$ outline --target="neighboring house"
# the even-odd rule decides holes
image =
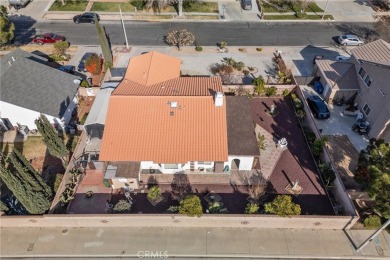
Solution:
[[[369,133],[369,137],[374,138],[380,138],[390,142],[390,104],[389,100],[390,92],[390,44],[382,40],[378,40],[353,49],[352,50],[351,60],[344,61],[317,60],[313,75],[318,76],[324,87],[323,98],[329,102],[336,98],[341,98],[343,97],[347,100],[354,95],[357,95],[355,101],[364,115],[366,120],[370,123],[371,129]]]
[[[9,130],[19,126],[26,126],[30,129],[36,129],[35,121],[41,113],[47,116],[50,122],[59,127],[63,127],[68,124],[72,116],[72,113],[77,103],[77,93],[80,81],[77,77],[51,67],[46,64],[47,60],[39,56],[17,49],[1,58],[1,83],[0,98],[1,114],[0,127],[4,130]]]
[[[189,172],[200,173],[205,172],[216,173],[228,172],[231,168],[239,170],[251,170],[258,164],[259,150],[256,145],[256,138],[247,97],[227,98],[223,95],[222,84],[220,77],[180,77],[180,60],[157,52],[151,52],[132,58],[130,61],[124,79],[113,92],[110,97],[99,160],[108,163],[106,175],[118,176],[123,175],[134,178],[141,173],[164,173]],[[132,169],[132,173],[120,174],[115,174],[115,169],[125,166]]]

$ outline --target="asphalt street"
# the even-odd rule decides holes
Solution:
[[[171,30],[184,28],[195,34],[198,44],[205,46],[211,46],[221,41],[225,41],[231,46],[304,46],[309,45],[326,46],[334,42],[334,38],[338,35],[356,31],[365,33],[371,30],[373,24],[369,23],[351,23],[347,24],[333,23],[309,23],[275,22],[271,23],[245,22],[198,22],[194,23],[188,22],[125,22],[126,31],[128,39],[129,45],[141,45],[158,46],[165,45],[164,40],[164,35]],[[71,44],[84,45],[98,45],[98,40],[94,24],[75,24],[71,21],[52,21],[38,22],[28,17],[14,17],[11,19],[15,24],[16,29],[15,34],[17,43],[24,44],[31,42],[32,37],[36,34],[48,32],[53,32],[65,36]],[[124,35],[121,23],[119,22],[101,22],[105,27],[110,39],[112,45],[123,45],[125,41]]]

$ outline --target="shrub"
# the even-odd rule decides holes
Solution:
[[[227,42],[221,41],[219,45],[220,48],[226,48],[227,46]]]
[[[69,42],[65,41],[59,41],[55,43],[54,44],[54,50],[56,55],[60,56],[64,55],[66,51],[69,47],[70,46]]]
[[[255,87],[254,88],[254,92],[259,95],[263,95],[265,92],[265,82],[264,78],[260,75],[260,76],[254,79],[254,83]]]
[[[143,0],[130,0],[130,2],[129,0],[130,4],[137,8],[137,10],[141,10],[143,9],[145,5],[145,1]]]
[[[297,13],[295,14],[297,18],[302,19],[306,19],[307,17],[307,13]]]
[[[287,195],[278,195],[272,202],[268,203],[265,204],[265,211],[268,213],[275,214],[283,217],[293,215],[300,215],[301,211],[301,206],[293,202],[291,196]]]
[[[101,60],[99,56],[95,53],[94,53],[85,60],[85,67],[87,71],[94,75],[99,75],[101,72],[102,67],[101,66]]]
[[[265,136],[260,134],[259,132],[257,139],[257,145],[260,150],[266,150],[267,145],[266,143]]]
[[[247,70],[243,70],[244,75],[247,76],[248,76],[250,72]]]
[[[250,72],[251,70],[251,72],[254,71],[254,67],[249,66],[248,68]]]
[[[313,157],[317,160],[319,159],[322,153],[326,142],[326,138],[322,137],[314,140],[311,146]]]
[[[284,95],[282,96],[288,96],[290,94],[290,90],[286,89],[284,89],[282,94]]]
[[[235,62],[233,66],[236,70],[241,71],[245,66],[246,65],[242,62]]]
[[[125,213],[129,213],[131,208],[131,207],[128,201],[124,200],[119,200],[117,204],[115,205],[113,210],[115,214],[116,213],[121,213],[121,214]]]
[[[147,195],[147,198],[153,201],[155,201],[160,197],[161,193],[160,188],[158,186],[154,186],[150,188]]]
[[[208,209],[210,213],[215,214],[228,213],[228,211],[227,209],[222,202],[211,202],[213,203],[209,203],[209,205]]]
[[[170,214],[174,213],[177,213],[179,210],[179,206],[171,206],[165,211],[168,213],[172,213]]]
[[[258,213],[259,209],[259,205],[251,203],[248,203],[245,209],[245,213],[248,214],[254,214]]]
[[[80,84],[81,88],[82,87],[88,88],[89,86],[89,85],[88,81],[84,80],[82,80],[82,82]]]
[[[318,165],[320,173],[323,177],[325,184],[326,187],[330,186],[332,184],[336,177],[334,172],[330,164],[328,163],[321,163]]]
[[[244,52],[246,50],[244,48],[240,48],[238,49],[240,52]]]
[[[266,88],[265,91],[266,96],[271,97],[276,95],[277,88],[273,86],[272,87]]]
[[[203,212],[203,210],[199,197],[195,195],[190,195],[188,196],[180,202],[179,211],[179,213],[185,215],[193,217],[194,216],[198,216],[198,217],[202,216]]]
[[[365,218],[364,222],[364,226],[368,229],[376,229],[380,227],[381,225],[381,221],[379,216],[375,215],[371,215],[366,218]]]
[[[195,50],[199,52],[203,50],[204,49],[200,46],[196,46],[195,49]]]
[[[294,103],[295,108],[298,109],[302,109],[303,107],[303,103],[301,99],[297,97],[293,92],[291,95],[291,97]]]
[[[256,48],[257,51],[260,52],[262,51],[262,48]]]

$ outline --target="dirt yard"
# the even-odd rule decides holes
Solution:
[[[359,154],[352,144],[349,140],[347,136],[343,135],[344,136],[327,136],[328,141],[327,145],[331,156],[337,167],[340,175],[347,190],[356,190],[360,191],[360,185],[355,182],[353,173],[357,167],[357,165]]]

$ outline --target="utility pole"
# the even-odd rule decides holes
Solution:
[[[355,250],[358,252],[361,250],[370,242],[384,229],[390,224],[390,219],[388,220],[373,234],[361,245]]]
[[[120,5],[119,4],[120,15],[123,29],[126,43],[126,49],[130,49],[129,48],[127,37],[124,23],[123,19]]]
[[[322,20],[323,20],[328,6],[329,0],[327,0],[325,8],[323,13]]]

